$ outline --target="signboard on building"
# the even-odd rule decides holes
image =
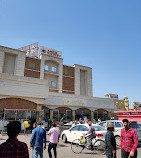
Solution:
[[[129,111],[116,111],[113,113],[118,113],[118,118],[119,120],[128,119],[130,121],[136,121],[141,122],[141,110],[131,110]]]
[[[118,100],[118,94],[109,94],[111,99],[116,100]]]
[[[33,57],[38,58],[39,56],[38,51],[39,47],[38,46],[38,42],[32,44],[19,48],[19,50],[27,52],[26,55],[30,57]]]
[[[61,51],[57,51],[57,50],[46,47],[40,46],[39,49],[39,54],[43,53],[48,55],[61,58],[62,56],[62,52]]]
[[[66,99],[65,97],[64,101],[64,105],[68,105],[77,106],[86,106],[86,100],[82,99]]]

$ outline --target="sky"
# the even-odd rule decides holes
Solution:
[[[128,96],[130,105],[131,108],[134,101],[141,101],[141,57],[141,0],[72,0],[0,0],[0,45],[12,48],[19,48],[31,44],[35,42],[39,42],[39,45],[62,51],[63,61],[64,65],[69,65],[78,64],[92,67],[93,79],[93,96],[98,97],[104,97],[105,93],[119,94],[119,99],[123,99],[124,96]]]

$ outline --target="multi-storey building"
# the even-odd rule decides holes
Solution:
[[[49,118],[52,120],[53,118],[59,120],[65,113],[65,118],[71,120],[79,119],[81,117],[86,116],[91,119],[101,117],[101,119],[105,119],[106,117],[111,115],[116,108],[112,100],[108,98],[93,97],[92,82],[92,68],[86,66],[75,64],[72,66],[63,65],[62,52],[51,49],[44,47],[39,47],[39,56],[31,57],[28,52],[10,48],[2,46],[0,46],[0,103],[1,117],[3,117],[3,108],[12,109],[30,109],[44,110],[44,116],[45,120]],[[25,114],[25,111],[18,111],[17,118],[24,119],[25,115],[30,119],[35,117],[36,113],[32,111]],[[6,119],[12,119],[15,115],[14,111],[9,111],[6,115]],[[37,116],[40,117],[40,115]]]

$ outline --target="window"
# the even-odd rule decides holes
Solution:
[[[96,132],[97,131],[106,131],[106,129],[104,127],[100,126],[94,126]]]
[[[117,127],[123,127],[122,122],[115,122],[115,127],[119,128]]]
[[[136,122],[130,122],[130,127],[134,128],[135,129],[140,128],[139,124]]]
[[[53,81],[51,81],[51,85],[50,83],[51,87],[55,87],[54,88],[56,87],[56,83]]]
[[[56,67],[52,67],[52,71],[55,72],[57,71]]]
[[[88,128],[85,126],[81,125],[79,129],[79,131],[88,131]]]
[[[113,122],[108,122],[107,125],[108,127],[108,124],[113,124],[115,128],[115,123]]]
[[[78,129],[80,125],[76,126],[72,128],[71,127],[71,131],[78,131]]]
[[[103,122],[98,125],[100,125],[104,127],[106,127],[106,122]]]
[[[15,70],[15,67],[16,55],[9,54],[5,53],[4,67],[3,72],[5,73],[14,74]]]
[[[44,69],[46,70],[44,71],[48,71],[48,65],[45,65]]]

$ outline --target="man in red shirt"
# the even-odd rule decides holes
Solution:
[[[121,131],[121,157],[124,158],[128,158],[130,154],[130,158],[137,158],[137,150],[138,140],[136,130],[130,127],[129,125],[129,121],[126,119],[124,119],[123,122],[123,124],[125,128],[124,127]]]
[[[9,137],[7,140],[7,141],[0,145],[0,158],[29,158],[28,148],[26,144],[27,143],[20,142],[17,138],[17,137],[21,130],[21,123],[18,121],[14,121],[10,122],[7,126],[7,133]]]

